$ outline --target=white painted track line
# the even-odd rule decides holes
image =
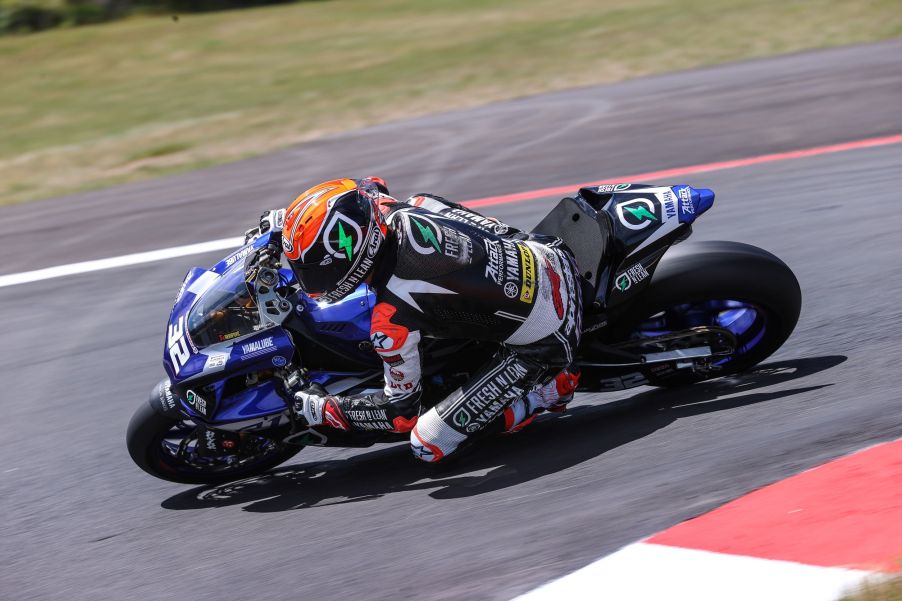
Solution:
[[[42,280],[138,264],[146,263],[226,249],[237,248],[243,244],[244,237],[234,237],[193,244],[138,253],[109,258],[88,261],[52,267],[31,271],[0,276],[0,288]]]
[[[861,149],[902,143],[902,134],[898,134],[792,151],[763,155],[748,158],[689,166],[603,180],[554,188],[548,188],[466,201],[462,203],[473,208],[554,196],[571,192],[581,187],[599,184],[674,178],[685,175],[732,169],[766,163],[790,160]],[[244,239],[236,237],[109,258],[89,261],[0,276],[0,288],[58,277],[138,264],[201,253],[239,247]]]

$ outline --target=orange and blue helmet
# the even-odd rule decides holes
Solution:
[[[282,233],[283,251],[302,289],[309,295],[326,302],[334,302],[343,298],[355,290],[372,272],[388,231],[379,208],[380,193],[387,190],[383,181],[375,178],[361,180],[340,179],[324,182],[305,191],[287,208]]]

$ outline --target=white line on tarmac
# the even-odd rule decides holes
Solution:
[[[177,257],[237,247],[243,243],[243,238],[228,238],[201,243],[71,264],[0,276],[0,288],[52,278],[156,261]],[[685,175],[745,167],[759,164],[804,158],[864,148],[876,147],[902,143],[902,134],[891,135],[817,147],[720,162],[689,166],[595,182],[596,184],[653,179],[666,179]],[[556,188],[549,188],[466,201],[462,204],[477,207],[534,199],[566,193],[581,187],[594,185],[592,182]]]
[[[234,237],[132,254],[109,258],[63,265],[25,272],[0,276],[0,288],[42,280],[95,271],[152,262],[179,257],[226,249],[236,248],[242,245],[244,237]]]

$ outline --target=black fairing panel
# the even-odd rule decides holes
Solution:
[[[613,230],[610,218],[606,213],[600,213],[581,198],[567,198],[561,200],[531,232],[559,237],[573,253],[582,275],[595,290],[600,281],[599,275],[611,260],[611,244],[613,240]]]

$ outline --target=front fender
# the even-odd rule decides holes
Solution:
[[[181,419],[184,417],[181,411],[175,395],[171,389],[171,383],[168,378],[164,378],[152,389],[147,403],[158,413],[176,419]]]

